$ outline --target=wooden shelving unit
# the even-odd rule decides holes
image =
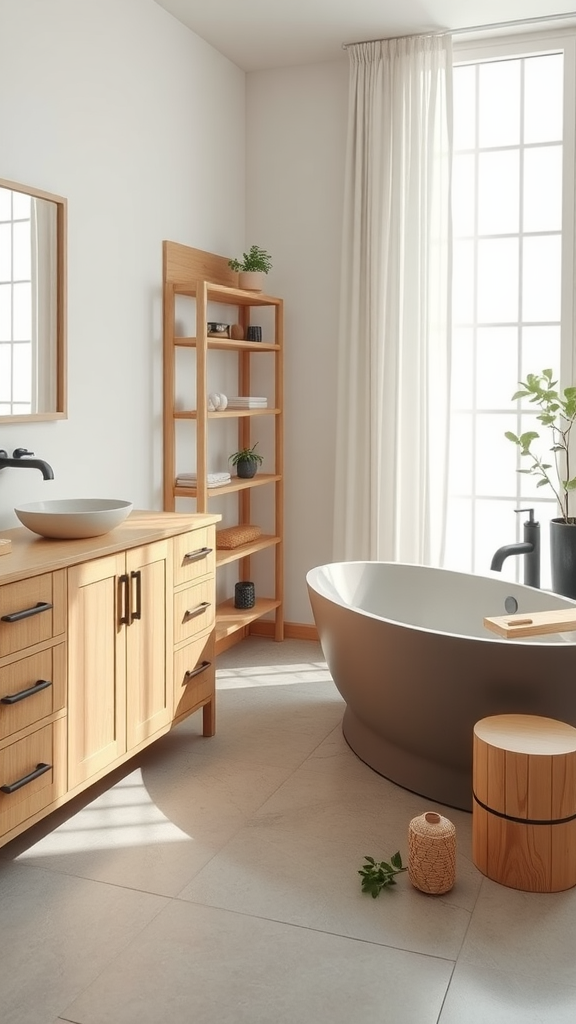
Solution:
[[[251,578],[251,558],[270,548],[273,558],[273,593],[266,597],[258,596],[254,607],[247,610],[236,609],[232,598],[219,603],[216,610],[216,654],[249,633],[251,623],[262,617],[273,617],[274,639],[280,641],[284,638],[283,590],[283,299],[237,288],[238,275],[229,269],[227,258],[166,240],[163,245],[164,365],[164,509],[174,512],[176,499],[194,500],[197,513],[208,513],[210,501],[229,495],[236,495],[234,521],[243,525],[253,522],[251,496],[256,488],[272,487],[274,498],[274,533],[267,532],[251,543],[216,552],[216,569],[237,564],[239,580]],[[253,444],[251,425],[263,417],[272,418],[274,437],[273,472],[259,472],[250,480],[232,477],[231,483],[208,489],[208,465],[209,431],[218,429],[215,422],[236,420],[238,448]],[[271,403],[266,409],[245,409],[208,412],[208,378],[210,357],[213,352],[226,353],[236,362],[238,395],[250,395],[252,361],[265,353],[272,353],[274,367],[269,392]],[[257,342],[208,337],[209,306],[212,302],[232,307],[230,319],[247,330],[253,309],[272,309],[273,337]],[[196,467],[197,487],[177,487],[177,479],[176,428],[180,421],[194,423],[195,439],[190,442],[190,465]],[[176,407],[177,369],[176,352],[180,348],[194,352],[196,384],[184,410]],[[176,303],[182,295],[194,303],[195,334],[190,337],[177,334]]]

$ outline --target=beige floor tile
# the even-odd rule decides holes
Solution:
[[[321,646],[318,642],[287,639],[280,644],[272,643],[266,638],[252,636],[218,656],[218,681],[229,671],[237,675],[247,670],[250,677],[270,666],[274,674],[303,673],[305,682],[309,673],[321,672],[326,680],[330,678]]]
[[[461,962],[489,971],[497,971],[541,979],[543,991],[552,983],[576,985],[576,889],[554,894],[525,893],[484,879],[460,958]]]
[[[472,815],[467,812],[436,803],[427,798],[406,790],[379,775],[360,760],[348,745],[343,735],[340,721],[336,727],[315,749],[306,760],[302,767],[323,775],[331,787],[337,792],[359,791],[377,804],[385,798],[389,816],[396,811],[397,815],[408,824],[411,818],[429,810],[435,810],[451,820],[457,829],[458,854],[471,860]]]
[[[556,978],[550,979],[544,970],[530,975],[465,963],[459,963],[456,967],[438,1024],[573,1024],[576,1019],[576,986],[573,971],[561,982]]]
[[[208,740],[198,736],[196,716],[181,724],[177,729],[160,739],[149,751],[150,758],[155,760],[160,770],[173,774],[182,771],[188,774],[192,764],[196,767],[202,760],[233,759],[237,765],[252,764],[295,770],[341,721],[345,706],[331,682],[319,682],[309,685],[304,683],[279,686],[259,686],[218,691],[217,699],[217,734]]]
[[[11,856],[21,863],[34,864],[43,868],[163,895],[176,895],[245,823],[249,816],[285,778],[286,770],[247,765],[239,773],[236,763],[216,758],[174,773],[158,769],[156,759],[143,757],[141,766],[70,816],[64,816],[57,828],[30,831],[4,849],[4,859]]]
[[[79,1024],[190,1024],[191,1020],[209,1024],[390,1024],[435,1024],[450,975],[451,963],[300,928],[174,901],[165,909],[63,1014]]]
[[[334,813],[341,828],[343,812],[350,829],[371,820],[388,824],[393,823],[403,836],[407,831],[411,819],[427,810],[436,810],[451,820],[456,828],[459,849],[463,856],[471,858],[471,835],[472,817],[469,813],[442,805],[403,789],[378,774],[360,760],[346,743],[339,724],[259,810],[259,817],[282,812],[289,828],[291,815],[300,822],[308,813],[311,825]]]
[[[436,897],[420,893],[412,887],[405,873],[400,876],[395,887],[385,891],[376,899],[362,893],[359,872],[366,855],[379,855],[375,843],[341,826],[337,834],[330,829],[285,829],[275,824],[260,824],[256,820],[235,836],[181,892],[180,898],[233,911],[432,955],[456,959],[470,920],[470,912],[475,898],[474,881],[462,878],[452,893]],[[390,843],[378,859],[386,859],[402,845],[391,835]]]
[[[124,948],[161,910],[166,901],[161,898],[81,879],[76,879],[28,866],[15,865],[4,861],[0,865],[0,917],[2,924],[2,973],[0,987],[0,1019],[3,1024],[45,1024],[58,1014],[97,977],[102,969],[119,955]]]

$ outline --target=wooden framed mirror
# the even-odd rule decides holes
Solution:
[[[0,422],[59,419],[67,416],[66,371],[67,237],[67,200],[59,196],[0,178]]]

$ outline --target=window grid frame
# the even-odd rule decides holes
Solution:
[[[535,496],[527,499],[522,497],[522,474],[518,474],[508,494],[479,495],[477,491],[477,463],[479,424],[477,377],[479,343],[479,329],[486,327],[514,327],[517,331],[517,380],[521,378],[521,366],[525,328],[542,327],[560,327],[560,380],[571,380],[574,361],[573,332],[574,307],[567,282],[571,277],[573,265],[574,213],[573,191],[574,175],[574,133],[570,133],[570,112],[575,110],[574,32],[560,35],[505,40],[494,46],[494,40],[484,42],[467,56],[470,45],[455,46],[454,60],[455,70],[462,65],[474,64],[474,147],[466,146],[456,151],[455,155],[472,155],[474,160],[474,238],[465,235],[455,236],[455,241],[473,241],[473,287],[472,298],[473,322],[457,321],[454,328],[465,328],[471,331],[472,364],[471,371],[471,479],[470,494],[453,493],[452,497],[463,498],[470,501],[470,572],[483,572],[487,567],[477,567],[479,504],[484,501],[514,503],[518,511],[529,504],[537,508],[556,506],[554,497]],[[518,232],[481,235],[482,239],[511,237],[518,240],[518,262],[517,322],[480,322],[478,318],[479,202],[479,172],[480,154],[513,150],[519,152],[518,213]],[[482,63],[503,60],[520,59],[519,141],[517,145],[479,146],[480,70]],[[522,319],[523,305],[524,239],[539,236],[561,236],[562,277],[560,321],[530,321]],[[526,61],[536,56],[548,56],[556,53],[563,55],[563,136],[559,141],[525,142]],[[526,151],[556,145],[562,146],[562,222],[560,231],[524,231],[525,155]],[[515,412],[518,433],[522,421],[526,427],[526,417],[536,417],[536,412],[525,408],[517,400]],[[519,540],[522,526],[521,516],[516,516],[503,542],[514,533]],[[512,402],[509,408],[484,410],[482,416],[514,412]],[[515,579],[520,580],[522,566],[519,559],[514,559]],[[453,413],[469,411],[452,406]],[[517,463],[520,467],[520,455],[517,451]]]
[[[8,286],[10,295],[10,337],[4,340],[0,339],[0,347],[9,349],[10,355],[10,380],[9,393],[6,399],[0,401],[0,409],[7,405],[7,410],[1,412],[1,415],[15,415],[30,414],[32,410],[31,398],[27,403],[14,398],[15,386],[14,374],[15,370],[15,352],[17,347],[27,345],[31,350],[33,342],[32,338],[26,339],[15,339],[14,334],[15,307],[14,296],[15,286],[21,284],[29,284],[31,289],[33,285],[32,270],[28,277],[16,277],[14,272],[15,258],[14,228],[16,224],[28,224],[30,234],[32,217],[31,207],[28,216],[18,216],[14,214],[15,196],[13,190],[10,194],[10,214],[8,218],[0,218],[0,225],[9,225],[10,231],[10,275],[8,280],[0,282],[4,286]]]

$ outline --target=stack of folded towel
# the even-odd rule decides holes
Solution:
[[[228,398],[228,409],[245,409],[267,408],[267,398],[258,396],[237,396]]]
[[[231,474],[228,472],[207,473],[207,486],[210,488],[221,486],[231,482]],[[197,484],[197,473],[182,473],[177,476],[176,482],[176,486],[181,487],[187,487],[196,488]]]

